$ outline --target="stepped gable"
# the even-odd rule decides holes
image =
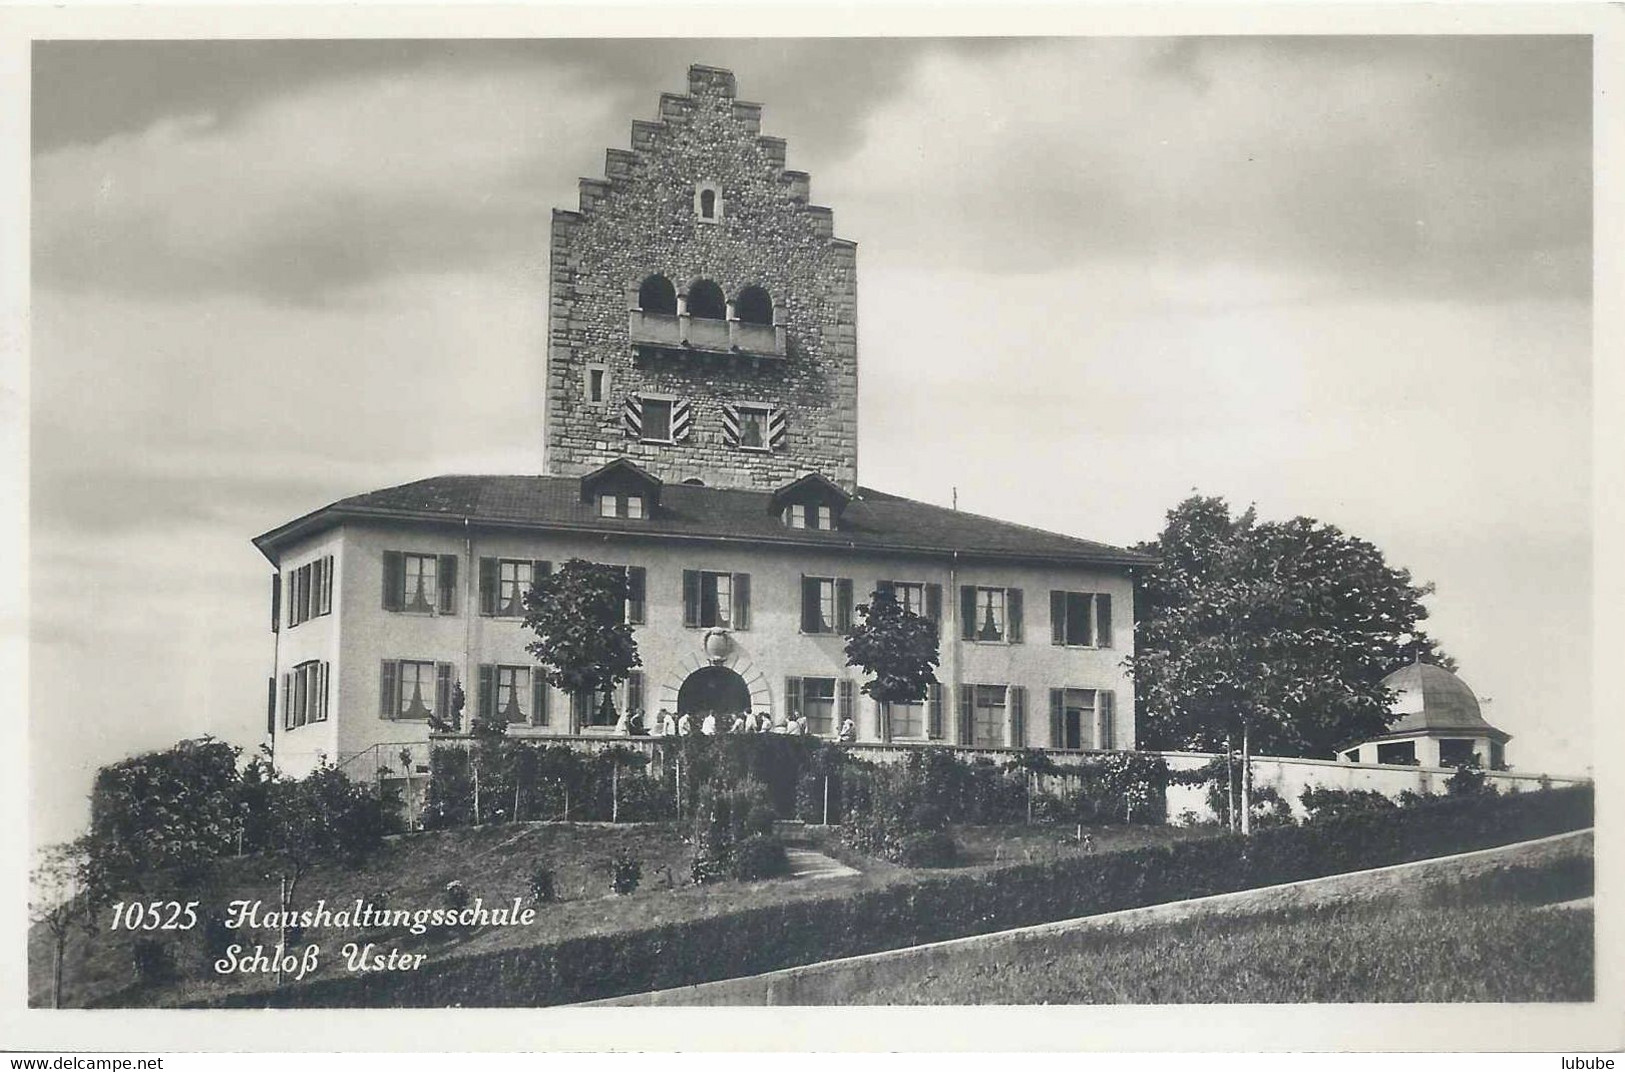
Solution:
[[[648,519],[635,520],[598,517],[593,503],[582,501],[579,478],[541,476],[455,476],[430,478],[343,499],[255,539],[255,544],[275,562],[275,549],[284,542],[347,520],[390,520],[481,524],[543,530],[722,539],[877,551],[956,552],[968,558],[1031,559],[1085,565],[1146,565],[1153,559],[1125,549],[864,489],[846,507],[839,530],[789,530],[769,509],[771,492],[677,484],[664,484],[659,507]]]

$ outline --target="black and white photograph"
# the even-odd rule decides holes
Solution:
[[[1253,20],[1038,32],[984,17],[976,33],[934,24],[924,7],[886,31],[800,18],[773,34],[675,16],[587,35],[567,21],[475,36],[375,14],[369,31],[193,32],[34,33],[23,45],[24,310],[17,333],[19,589],[15,885],[28,874],[24,994],[32,1024],[97,1009],[200,1022],[238,1010],[595,1010],[656,1025],[659,1010],[927,1007],[1278,1008],[1310,1048],[1397,1048],[1314,1019],[1323,1005],[1473,1015],[1488,1028],[1411,1038],[1397,1049],[1619,1046],[1596,925],[1598,722],[1612,718],[1597,576],[1600,390],[1595,271],[1603,57],[1576,4],[1520,24],[1388,18],[1382,29]],[[1573,1039],[1496,1025],[1496,1006],[1572,1017]],[[300,1049],[298,1029],[253,1045]]]

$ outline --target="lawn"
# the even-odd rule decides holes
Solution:
[[[1590,1001],[1594,995],[1594,914],[1590,908],[1550,908],[1537,902],[1582,894],[1569,874],[1514,875],[1494,874],[1475,884],[1426,888],[1404,897],[1234,916],[1214,915],[1129,930],[1111,926],[1058,939],[1056,949],[1041,957],[1012,957],[1008,950],[968,950],[949,967],[929,968],[902,986],[890,975],[884,988],[857,985],[840,993],[843,1004],[982,1004],[1472,1002]]]

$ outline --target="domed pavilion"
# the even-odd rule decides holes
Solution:
[[[1482,716],[1480,701],[1462,679],[1442,667],[1418,660],[1388,675],[1382,684],[1396,695],[1390,710],[1398,716],[1385,733],[1342,751],[1339,758],[1348,762],[1428,766],[1450,768],[1465,764],[1494,769],[1505,769],[1504,746],[1511,736],[1489,724]]]

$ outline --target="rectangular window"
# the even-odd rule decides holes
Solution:
[[[327,614],[331,612],[332,556],[324,556],[291,571],[288,576],[288,625],[295,626],[313,618]]]
[[[801,632],[813,634],[846,633],[850,628],[852,612],[852,581],[844,578],[804,577],[802,582]]]
[[[750,627],[750,574],[709,571],[685,570],[683,574],[684,625],[695,628],[726,628],[744,631]]]
[[[595,404],[604,402],[608,388],[608,372],[606,366],[596,365],[588,365],[587,369],[586,390],[586,401]]]
[[[457,569],[458,556],[454,554],[437,555],[396,551],[384,551],[383,604],[385,610],[430,614],[456,614]]]
[[[1003,747],[1007,744],[1006,687],[1001,685],[975,685],[973,693],[973,699],[971,744],[975,747]]]
[[[890,733],[894,738],[907,739],[923,739],[926,735],[926,705],[922,703],[893,703],[889,705],[890,717]]]
[[[732,579],[730,574],[722,573],[702,572],[700,579],[700,627],[727,627],[731,625],[732,594]]]
[[[601,493],[598,498],[598,516],[605,518],[617,518],[640,519],[645,516],[643,496],[634,494]]]
[[[496,685],[495,711],[497,716],[510,724],[527,722],[529,718],[528,705],[530,701],[531,683],[531,671],[529,667],[498,666],[495,673]]]
[[[802,683],[801,713],[807,718],[809,735],[833,736],[837,728],[835,719],[836,679],[808,677],[800,679]]]
[[[768,424],[771,411],[768,407],[740,405],[736,407],[739,421],[739,437],[738,446],[743,449],[764,451],[769,449],[770,442]]]
[[[1377,760],[1378,764],[1395,765],[1418,765],[1414,740],[1379,744],[1377,748]]]
[[[435,713],[436,685],[436,663],[430,662],[403,660],[399,662],[399,684],[395,718],[402,720],[425,720]]]
[[[642,420],[641,439],[645,441],[668,443],[672,442],[672,417],[673,403],[668,400],[660,400],[643,397],[642,402]]]
[[[1050,597],[1052,632],[1052,643],[1059,646],[1074,646],[1107,648],[1111,646],[1111,597],[1106,594],[1051,590]]]
[[[497,603],[495,613],[499,616],[516,617],[525,615],[524,598],[533,584],[534,571],[533,562],[516,560],[498,560],[498,573]]]
[[[978,642],[1021,643],[1023,639],[1022,589],[978,586],[962,586],[960,590],[961,604],[961,639]]]
[[[805,529],[807,525],[807,507],[802,504],[793,504],[786,508],[786,523],[789,527],[797,529]]]
[[[1475,750],[1476,741],[1471,739],[1439,739],[1439,765],[1443,767],[1454,767],[1463,765],[1482,766],[1480,758]]]

